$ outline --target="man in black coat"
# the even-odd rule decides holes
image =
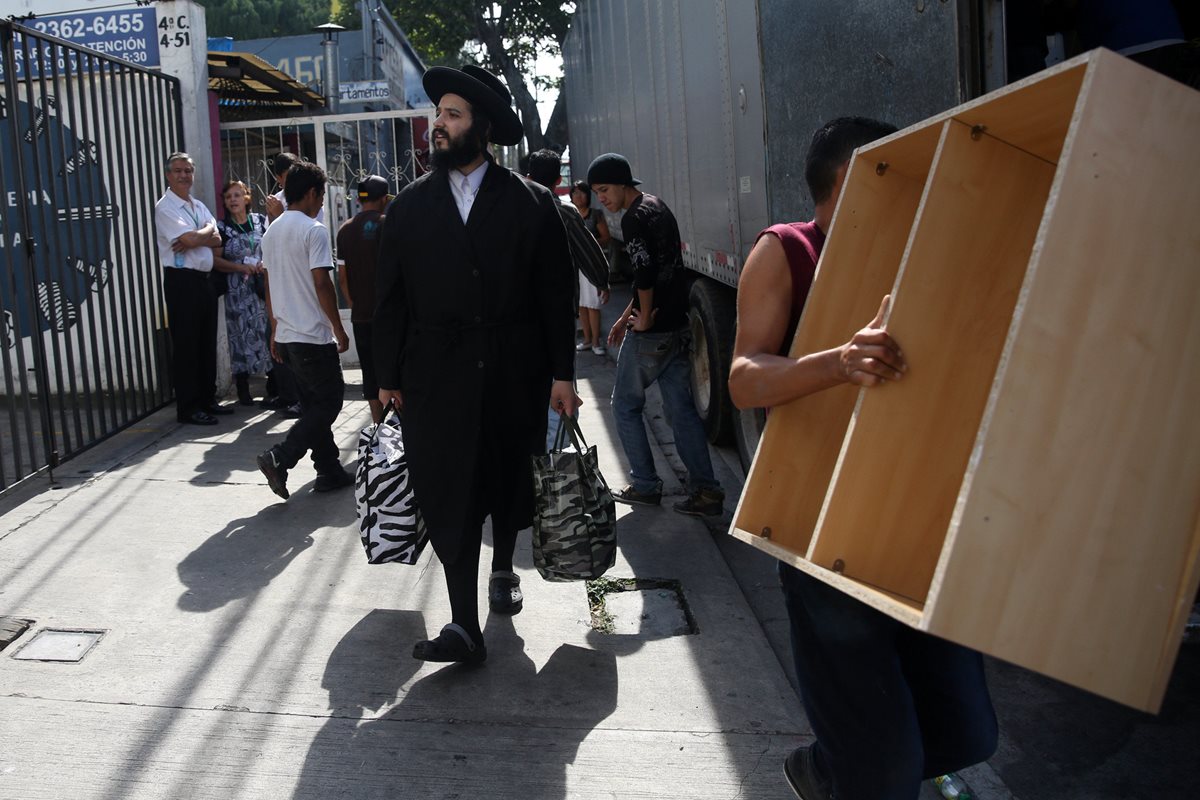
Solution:
[[[508,92],[494,75],[470,65],[461,70],[437,66],[424,73],[423,86],[438,108],[431,135],[433,170],[403,189],[388,209],[381,238],[374,334],[381,403],[402,406],[404,439],[413,488],[446,576],[453,618],[434,640],[417,643],[413,655],[421,660],[482,662],[487,654],[478,620],[478,567],[484,518],[492,517],[493,550],[488,602],[492,612],[514,614],[524,600],[512,564],[517,532],[531,524],[534,505],[531,456],[544,451],[547,406],[573,414],[581,402],[573,389],[574,363],[573,269],[555,197],[548,191],[493,162],[488,144],[515,145],[524,133]]]

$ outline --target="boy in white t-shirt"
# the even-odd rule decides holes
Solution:
[[[332,275],[333,263],[329,231],[315,219],[323,205],[326,181],[325,172],[316,165],[303,161],[290,168],[284,189],[288,209],[270,225],[262,239],[263,262],[267,277],[267,306],[272,326],[271,348],[273,356],[291,370],[300,397],[301,414],[282,443],[259,455],[257,461],[273,492],[285,499],[290,495],[286,487],[287,474],[309,450],[317,475],[313,490],[328,491],[353,484],[353,477],[343,468],[331,428],[342,406],[344,391],[339,355],[348,348],[348,338],[340,319]]]

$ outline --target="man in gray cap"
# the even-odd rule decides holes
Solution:
[[[639,190],[627,159],[617,153],[599,155],[588,168],[587,181],[609,213],[625,210],[621,223],[623,241],[633,267],[633,298],[609,333],[609,346],[620,346],[612,403],[618,435],[630,464],[631,484],[614,494],[616,500],[629,504],[658,506],[661,502],[662,483],[657,474],[642,417],[647,387],[658,382],[677,450],[688,472],[688,498],[674,505],[675,511],[694,516],[720,516],[723,512],[724,493],[715,477],[703,427],[692,400],[688,306],[688,280],[682,263],[680,233],[672,212],[662,200]]]
[[[339,284],[343,295],[350,307],[353,334],[362,374],[362,393],[369,405],[373,421],[377,423],[382,420],[383,408],[378,396],[379,392],[374,361],[372,319],[375,307],[376,272],[383,213],[389,199],[389,185],[385,179],[377,175],[370,175],[358,184],[358,198],[361,208],[360,212],[341,226],[336,236]]]
[[[459,69],[433,67],[424,74],[423,86],[437,107],[431,138],[433,170],[404,188],[389,207],[383,228],[378,269],[378,303],[373,323],[381,402],[402,404],[404,441],[414,492],[447,579],[452,619],[434,639],[417,643],[413,657],[428,661],[481,663],[487,655],[478,619],[478,572],[484,519],[491,516],[493,544],[488,600],[492,613],[515,614],[524,602],[512,562],[517,532],[531,525],[534,506],[531,456],[543,452],[548,406],[573,414],[581,402],[574,390],[574,274],[556,199],[549,191],[493,162],[488,144],[515,145],[524,133],[508,92],[498,78],[475,66]]]

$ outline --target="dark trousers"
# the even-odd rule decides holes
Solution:
[[[301,415],[290,430],[284,442],[276,447],[283,465],[287,469],[294,467],[311,450],[311,459],[318,474],[335,473],[341,469],[339,451],[334,441],[332,427],[341,409],[344,397],[344,384],[337,347],[333,344],[318,345],[302,343],[276,343],[276,348],[292,376],[301,406]]]
[[[192,269],[166,268],[164,272],[164,291],[168,315],[168,323],[172,345],[172,375],[179,419],[185,419],[195,412],[213,405],[215,400],[217,315],[217,303],[207,274]]]
[[[479,641],[482,637],[479,624],[478,607],[479,564],[482,544],[482,523],[471,528],[454,561],[443,564],[453,622],[459,625]],[[518,531],[512,526],[498,526],[493,517],[493,540],[492,571],[511,571]]]
[[[979,653],[916,630],[787,565],[780,564],[780,575],[789,616],[793,652],[802,698],[817,740],[817,762],[831,779],[837,800],[916,800],[921,781],[986,760],[996,749],[998,729]]]

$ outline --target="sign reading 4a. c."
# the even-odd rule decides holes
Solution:
[[[164,16],[159,22],[157,27],[162,32],[159,39],[160,48],[172,48],[188,47],[191,45],[189,20],[187,14],[172,16]]]

